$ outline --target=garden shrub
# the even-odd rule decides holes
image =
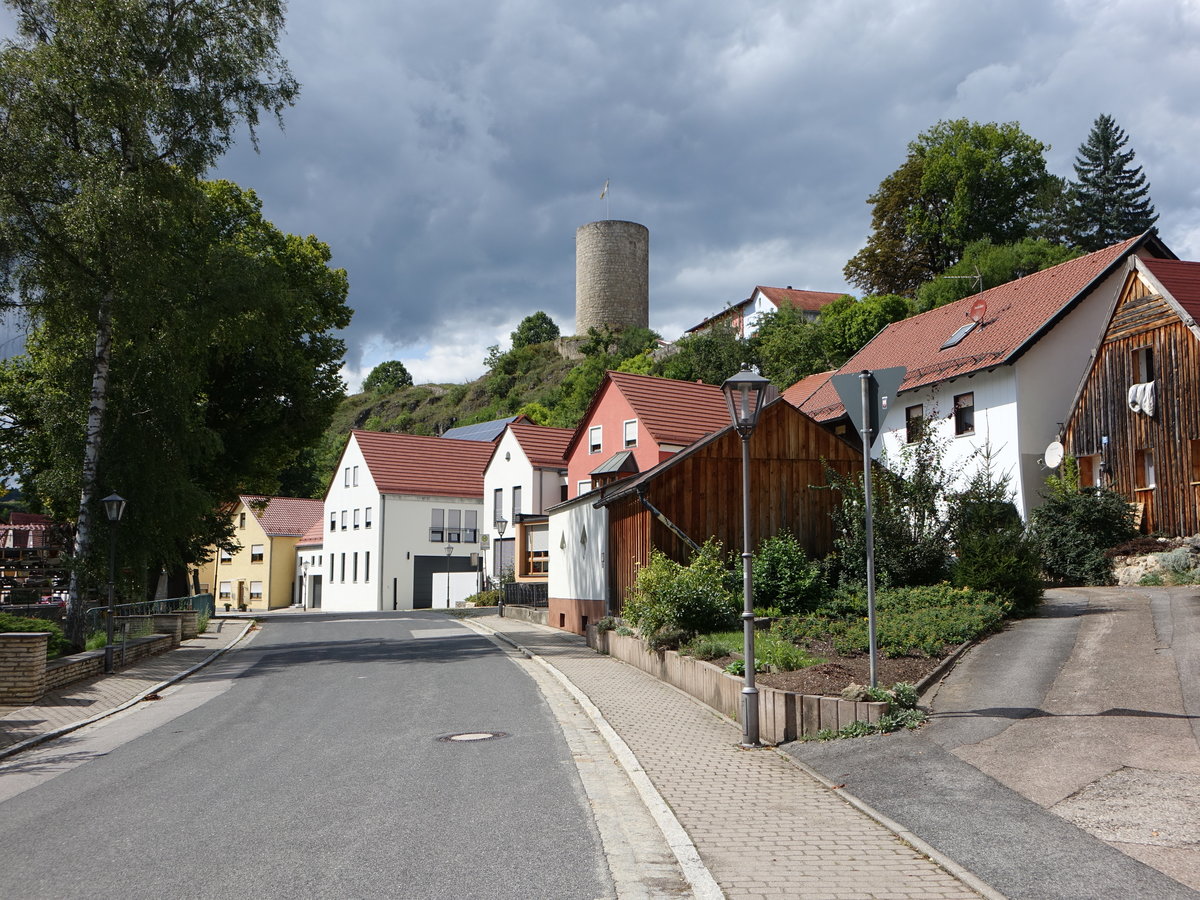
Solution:
[[[684,567],[657,550],[652,551],[649,563],[640,569],[622,612],[623,617],[637,627],[640,633],[651,642],[669,641],[681,636],[684,640],[693,635],[730,629],[736,624],[741,604],[738,597],[728,589],[728,571],[723,562],[719,543],[709,540]]]
[[[35,632],[49,632],[50,636],[48,640],[47,651],[48,658],[55,658],[72,652],[72,646],[65,636],[61,627],[55,622],[41,618],[19,616],[9,613],[0,613],[0,632],[22,633]]]
[[[1044,503],[1032,512],[1030,525],[1031,535],[1040,556],[1044,573],[1051,579],[1067,585],[1102,585],[1112,583],[1112,561],[1103,551],[1132,538],[1136,533],[1133,523],[1133,513],[1128,502],[1122,495],[1104,488],[1072,489],[1069,473],[1063,477],[1053,476],[1047,480],[1049,490]]]
[[[1168,575],[1170,583],[1178,585],[1196,583],[1200,578],[1200,559],[1192,551],[1190,547],[1179,547],[1172,550],[1152,555],[1156,561]]]
[[[883,589],[876,594],[877,644],[880,652],[887,657],[917,655],[938,656],[949,646],[955,646],[998,629],[1013,608],[1010,601],[994,593],[941,584],[933,586]],[[866,596],[843,591],[833,601],[807,616],[786,617],[773,623],[772,630],[783,637],[798,642],[829,638],[839,654],[868,653],[869,643]]]
[[[472,603],[477,607],[490,607],[498,605],[502,595],[502,591],[498,589],[481,591],[466,598],[466,602]]]
[[[821,601],[827,590],[819,564],[809,559],[802,546],[795,536],[785,531],[763,540],[752,558],[752,582],[755,607],[771,609],[777,615],[793,615],[810,611]]]
[[[951,570],[951,580],[956,586],[992,591],[1012,601],[1015,615],[1031,614],[1042,597],[1041,563],[1037,548],[1028,537],[1009,490],[1007,477],[996,477],[991,462],[991,452],[985,449],[983,464],[965,489],[952,498],[949,514],[951,539],[956,558]]]
[[[937,583],[947,578],[949,562],[949,524],[945,513],[950,486],[957,476],[941,464],[945,444],[934,437],[934,428],[926,427],[919,441],[905,447],[893,466],[879,465],[873,469],[873,520],[876,580],[879,585],[903,586]],[[827,480],[841,495],[841,503],[834,508],[833,518],[838,582],[845,584],[866,584],[866,547],[862,472],[842,475],[827,467]]]

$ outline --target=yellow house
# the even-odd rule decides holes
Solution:
[[[218,612],[227,604],[233,609],[266,610],[289,606],[298,601],[295,546],[306,531],[323,516],[323,500],[241,495],[231,514],[235,539],[241,547],[234,553],[215,550],[212,561],[203,566],[203,578],[214,592]]]

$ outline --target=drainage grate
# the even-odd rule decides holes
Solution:
[[[453,734],[439,737],[437,741],[460,743],[477,742],[506,737],[508,733],[488,731],[489,732],[470,732]]]

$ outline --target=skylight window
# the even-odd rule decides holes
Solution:
[[[955,346],[961,342],[978,324],[978,322],[971,321],[961,327],[944,342],[939,349],[947,349]]]

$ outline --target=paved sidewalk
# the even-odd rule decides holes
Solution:
[[[961,878],[931,860],[774,749],[746,751],[739,748],[740,730],[731,722],[676,689],[614,659],[591,651],[580,637],[513,619],[482,616],[471,621],[493,630],[552,665],[586,695],[635,754],[637,760],[684,827],[726,896],[740,898],[975,898],[981,895],[967,885],[969,881],[990,897],[1000,896],[951,863]]]
[[[47,693],[38,704],[24,707],[0,706],[0,758],[19,752],[39,742],[77,728],[134,702],[188,673],[238,641],[254,623],[250,620],[213,618],[204,634],[182,642],[178,648],[137,662],[111,675],[103,675],[79,681]]]

